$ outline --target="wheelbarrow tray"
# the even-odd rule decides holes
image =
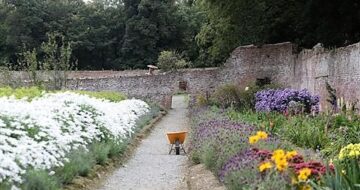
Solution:
[[[187,135],[187,131],[180,131],[176,132],[168,132],[167,134],[168,140],[170,144],[175,144],[177,139],[181,145],[182,144],[183,144],[185,140]]]
[[[181,149],[186,155],[186,152],[183,146],[185,140],[187,135],[187,131],[179,131],[175,132],[169,132],[167,133],[167,137],[168,141],[171,146],[170,149],[169,153],[170,155],[172,151],[175,150],[176,155],[179,155]]]

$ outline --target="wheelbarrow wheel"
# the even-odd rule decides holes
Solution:
[[[175,149],[176,155],[180,155],[180,142],[177,140],[175,143]]]

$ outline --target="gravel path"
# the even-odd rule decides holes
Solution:
[[[112,174],[109,178],[105,180],[103,186],[98,190],[154,190],[187,189],[185,178],[187,157],[184,155],[168,155],[169,146],[166,137],[166,132],[173,131],[186,130],[188,126],[187,110],[184,96],[173,96],[173,108],[168,113],[155,127],[150,135],[141,142],[134,155],[125,166],[120,168]]]

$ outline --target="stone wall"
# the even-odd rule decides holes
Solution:
[[[325,82],[328,81],[337,91],[337,97],[344,97],[345,100],[352,101],[360,100],[360,42],[346,47],[331,50],[327,50],[320,48],[309,50],[305,50],[296,56],[293,75],[295,80],[292,83],[292,87],[297,88],[306,88],[322,97],[322,106],[325,107],[325,100],[328,95],[325,86]]]
[[[267,77],[271,78],[271,80],[282,85],[287,86],[293,81],[293,72],[294,62],[293,45],[290,43],[283,43],[279,44],[266,45],[259,47],[251,45],[249,46],[242,46],[235,49],[232,53],[227,61],[224,65],[225,66],[221,71],[222,81],[226,83],[227,82],[234,82],[238,84],[243,87],[252,82],[256,81],[256,79],[261,79]]]
[[[281,84],[286,87],[301,89],[306,88],[315,94],[319,94],[322,98],[322,107],[324,107],[327,94],[325,87],[325,80],[338,90],[338,97],[343,97],[347,100],[353,101],[360,98],[360,43],[341,48],[330,50],[319,48],[304,50],[299,53],[295,52],[296,47],[290,43],[281,43],[279,44],[272,44],[259,47],[253,45],[238,47],[233,51],[223,67],[203,69],[186,69],[175,72],[161,73],[157,73],[154,75],[146,75],[147,70],[120,71],[83,71],[73,72],[69,74],[69,88],[95,91],[104,90],[118,91],[126,94],[131,97],[143,98],[158,102],[168,107],[171,105],[171,96],[180,91],[179,84],[181,82],[186,85],[186,92],[193,94],[211,92],[219,85],[229,83],[235,83],[243,87],[254,81],[268,77],[274,82]],[[27,80],[25,72],[11,72],[10,75],[20,79],[15,81]],[[39,72],[39,76],[46,78],[46,74]],[[4,80],[0,78],[0,83]]]
[[[168,108],[171,104],[171,96],[176,93],[181,91],[179,88],[179,82],[186,82],[186,92],[193,94],[202,93],[214,89],[217,85],[217,81],[218,68],[209,68],[207,69],[194,69],[182,70],[175,72],[161,73],[154,75],[144,75],[122,76],[99,78],[94,77],[88,78],[72,78],[68,84],[70,89],[74,89],[96,91],[104,90],[117,91],[122,92],[131,97],[146,99],[161,103],[163,105]]]
[[[322,108],[326,106],[326,99],[328,96],[324,82],[328,81],[337,91],[337,97],[343,97],[349,101],[355,101],[360,98],[360,43],[341,48],[329,50],[320,47],[312,49],[308,49],[304,50],[299,53],[295,53],[296,47],[290,43],[282,43],[278,44],[272,44],[259,47],[253,46],[242,46],[234,50],[225,64],[225,68],[221,72],[223,77],[222,82],[237,82],[240,86],[244,86],[250,82],[263,78],[268,77],[273,81],[287,87],[299,89],[306,88],[314,94],[320,95]]]

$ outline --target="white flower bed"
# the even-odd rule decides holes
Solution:
[[[38,169],[49,169],[63,165],[66,160],[66,155],[69,151],[80,147],[84,147],[92,141],[98,140],[106,135],[119,140],[120,141],[132,134],[135,127],[135,123],[138,118],[149,111],[149,107],[145,102],[138,100],[125,100],[115,103],[69,92],[63,93],[47,94],[30,102],[23,100],[19,100],[9,97],[4,97],[0,98],[0,183],[6,180],[13,183],[22,183],[21,175],[25,173],[27,168],[32,167]]]

